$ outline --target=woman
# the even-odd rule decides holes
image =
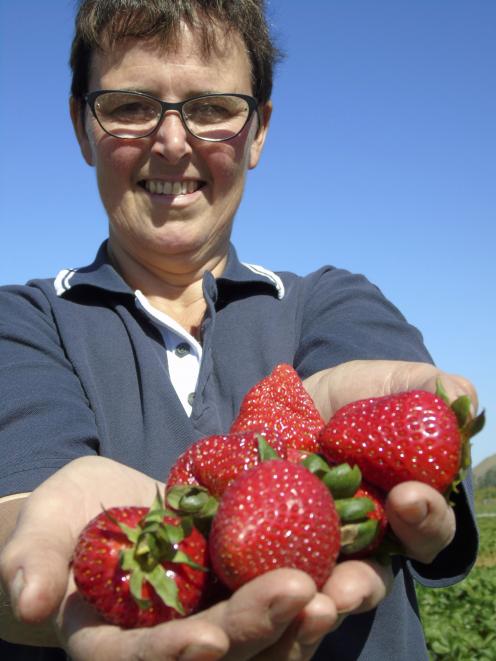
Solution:
[[[240,263],[230,242],[232,222],[242,195],[247,170],[258,165],[271,117],[271,74],[276,52],[269,39],[261,1],[87,0],[81,3],[72,53],[73,76],[71,114],[83,157],[96,171],[100,195],[109,219],[109,236],[90,267],[60,272],[56,278],[2,290],[2,372],[4,400],[1,438],[7,459],[1,473],[3,536],[14,530],[0,560],[6,600],[0,633],[7,658],[64,658],[64,649],[74,659],[385,659],[426,659],[425,646],[416,613],[412,578],[445,585],[467,573],[475,554],[475,529],[465,491],[461,491],[453,510],[436,491],[415,482],[398,486],[389,495],[388,512],[392,527],[403,542],[409,559],[399,559],[391,571],[372,562],[342,562],[319,594],[307,575],[289,569],[270,573],[241,588],[231,598],[193,617],[145,630],[124,631],[102,623],[77,596],[67,567],[78,531],[103,505],[149,504],[176,456],[197,437],[228,430],[246,390],[282,361],[294,364],[325,419],[348,400],[416,387],[432,390],[438,374],[418,334],[380,293],[364,279],[327,266],[304,278]],[[442,375],[450,396],[474,391],[463,378]],[[456,531],[464,536],[463,552]]]

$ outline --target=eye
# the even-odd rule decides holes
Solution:
[[[225,105],[208,101],[198,101],[188,106],[186,112],[188,119],[194,122],[205,123],[210,123],[221,122],[232,117],[232,110]]]
[[[132,122],[137,123],[144,123],[156,118],[160,111],[154,103],[150,100],[128,95],[116,94],[106,94],[99,98],[95,105],[96,111],[103,119],[115,122],[119,122],[128,123]]]
[[[239,97],[226,95],[220,95],[194,99],[184,106],[184,112],[186,120],[198,126],[202,126],[216,124],[229,123],[238,118],[245,118],[248,112],[248,107],[245,101]]]

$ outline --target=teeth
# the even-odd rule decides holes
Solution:
[[[147,191],[154,194],[175,195],[184,195],[195,192],[199,187],[199,182],[192,180],[184,181],[180,182],[176,181],[146,180],[143,185]]]

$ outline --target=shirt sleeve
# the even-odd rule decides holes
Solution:
[[[363,276],[326,266],[305,281],[303,314],[299,346],[295,359],[295,366],[303,378],[321,369],[357,359],[382,359],[432,362],[432,358],[424,345],[420,332],[410,324],[395,306],[383,296],[380,290]]]
[[[95,420],[80,382],[65,354],[47,299],[38,288],[26,287],[4,287],[0,289],[0,391],[2,395],[0,405],[0,444],[2,460],[0,464],[0,495],[32,490],[57,470],[74,458],[95,453],[98,445]]]
[[[303,378],[323,369],[355,359],[381,359],[432,362],[432,358],[424,345],[420,332],[410,324],[395,306],[385,298],[378,288],[361,276],[329,267],[316,273],[306,284],[302,322],[301,338],[295,360],[295,368]],[[434,587],[447,586],[463,579],[468,573],[475,562],[478,546],[478,535],[473,506],[473,496],[470,475],[459,487],[458,493],[452,497],[457,525],[457,532],[451,544],[429,565],[415,562],[407,563],[411,573],[419,583]]]

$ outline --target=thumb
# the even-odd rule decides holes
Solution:
[[[427,564],[433,561],[438,554],[452,541],[456,528],[454,512],[442,495],[427,485],[417,482],[405,482],[396,486],[390,491],[386,503],[386,511],[389,523],[394,532],[403,544],[406,556]]]
[[[74,539],[70,531],[60,525],[63,504],[60,498],[55,498],[41,488],[28,497],[23,499],[16,528],[0,554],[0,579],[4,587],[5,595],[18,619],[27,623],[38,623],[50,617],[58,608],[65,594],[69,573],[69,566],[74,544]]]

